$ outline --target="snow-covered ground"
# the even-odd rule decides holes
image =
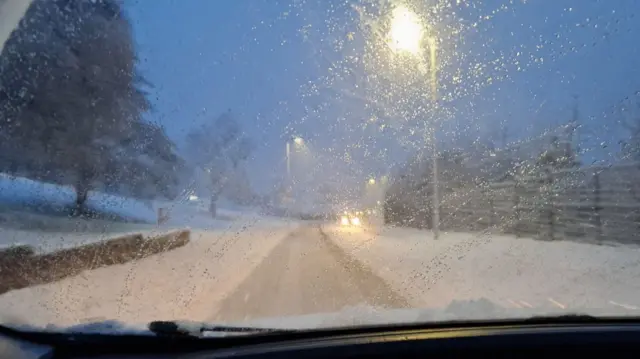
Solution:
[[[396,292],[406,299],[409,308],[444,310],[441,314],[420,314],[420,320],[452,319],[453,314],[466,318],[506,317],[508,313],[491,309],[481,300],[472,309],[456,307],[455,302],[484,298],[503,308],[523,310],[512,314],[516,316],[565,312],[585,312],[600,315],[631,315],[640,309],[640,284],[634,280],[640,272],[640,248],[603,246],[570,242],[546,242],[509,236],[462,233],[443,233],[440,241],[433,240],[429,232],[409,229],[381,228],[375,230],[347,229],[325,224],[323,230],[333,242],[364,264],[367,268],[345,264],[346,276],[313,277],[311,286],[324,290],[337,280],[347,286],[334,285],[324,298],[332,302],[346,301],[354,292],[348,286],[365,286],[370,277],[357,279],[369,271],[381,278]],[[54,283],[8,292],[0,297],[0,322],[27,323],[40,326],[52,323],[61,326],[108,320],[138,325],[152,320],[175,320],[216,321],[220,308],[231,299],[242,309],[244,305],[280,300],[283,304],[300,297],[296,292],[310,288],[291,284],[302,277],[302,270],[321,264],[316,261],[320,251],[293,251],[298,246],[311,242],[311,238],[303,236],[284,238],[304,222],[273,221],[264,219],[253,222],[244,219],[227,222],[226,229],[194,230],[192,242],[181,248],[130,263],[97,269]],[[293,319],[299,327],[347,324],[351,312],[377,318],[379,308],[370,308],[364,305],[348,308],[335,315],[319,314]],[[258,285],[250,287],[243,299],[238,288],[251,282],[247,280],[268,272],[259,268],[288,269],[269,276],[280,286],[282,297],[268,297],[269,291]],[[289,259],[305,264],[286,267]],[[278,318],[264,318],[265,325],[277,322]],[[314,269],[323,274],[329,266],[324,265]],[[330,249],[324,259],[336,259]],[[289,275],[287,281],[278,275]]]
[[[219,302],[233,289],[239,285],[282,239],[298,226],[298,222],[259,220],[255,221],[240,220],[231,222],[223,229],[196,230],[192,232],[191,242],[184,247],[125,264],[95,269],[57,282],[9,292],[0,296],[0,323],[25,323],[42,326],[52,323],[63,326],[106,319],[114,319],[130,323],[144,323],[152,320],[169,319],[205,320],[212,317]]]
[[[443,307],[453,300],[486,298],[502,306],[514,308],[558,308],[570,311],[582,308],[598,308],[614,310],[619,307],[640,311],[640,282],[636,280],[640,274],[640,247],[603,246],[565,241],[549,242],[503,235],[460,233],[443,233],[440,240],[435,241],[429,231],[397,228],[359,229],[346,229],[331,225],[325,226],[324,231],[344,250],[366,264],[371,270],[384,279],[397,291],[409,299],[412,307]]]
[[[75,193],[72,187],[40,182],[21,177],[14,177],[0,172],[0,204],[4,207],[26,207],[50,210],[56,210],[75,205]],[[117,215],[134,220],[152,223],[157,219],[154,209],[142,201],[91,191],[87,200],[87,207],[99,212]]]
[[[11,223],[0,224],[0,247],[21,244],[31,245],[39,252],[48,252],[102,240],[126,233],[141,232],[150,235],[176,228],[191,228],[191,241],[186,246],[129,263],[96,269],[57,282],[13,291],[0,295],[0,322],[23,322],[39,325],[51,323],[70,325],[103,318],[124,320],[129,323],[142,323],[159,318],[200,320],[210,317],[215,311],[215,304],[240,283],[280,240],[298,226],[299,222],[260,215],[257,211],[223,203],[214,219],[203,204],[192,201],[156,201],[149,203],[94,192],[90,192],[88,204],[91,209],[109,212],[150,223],[125,223],[102,220],[88,220],[28,212],[20,209],[26,204],[33,206],[43,205],[56,208],[72,205],[75,197],[72,188],[41,183],[22,178],[14,178],[0,174],[0,204],[6,209],[2,211],[5,221],[24,220],[27,229]],[[156,224],[159,207],[170,213],[168,221],[160,225]],[[5,210],[14,206],[19,210]]]
[[[17,245],[29,245],[38,253],[46,253],[105,240],[130,233],[143,233],[148,236],[166,232],[173,229],[188,228],[194,230],[208,230],[223,231],[241,227],[248,228],[277,228],[290,222],[285,219],[263,216],[253,212],[227,211],[221,210],[219,218],[212,218],[208,213],[195,210],[187,205],[175,204],[171,209],[171,216],[167,222],[159,226],[155,224],[125,223],[97,220],[88,220],[58,217],[39,216],[46,218],[48,229],[26,230],[0,227],[0,249]]]
[[[195,201],[154,201],[148,202],[91,191],[86,205],[91,209],[104,213],[110,213],[139,223],[127,223],[96,219],[69,218],[63,215],[52,215],[48,212],[59,211],[74,204],[75,198],[74,190],[70,187],[39,182],[20,177],[15,177],[0,173],[0,248],[21,244],[33,246],[37,252],[48,252],[112,238],[118,235],[142,231],[151,235],[156,231],[164,231],[176,228],[209,229],[224,230],[233,225],[231,222],[240,221],[254,225],[267,226],[281,223],[280,219],[261,216],[257,210],[222,203],[216,218],[212,218],[206,207]],[[160,207],[169,213],[169,220],[160,226],[156,224]]]
[[[72,187],[40,182],[21,177],[15,177],[0,172],[0,206],[9,207],[44,209],[60,209],[75,205],[75,193]],[[115,214],[128,219],[154,224],[157,220],[158,208],[169,208],[176,218],[187,218],[196,211],[207,210],[200,202],[192,202],[187,200],[175,201],[143,201],[94,191],[90,191],[87,201],[87,207],[98,212]],[[248,214],[257,214],[257,210],[252,210],[221,201],[219,212],[220,217],[229,217],[234,218]]]

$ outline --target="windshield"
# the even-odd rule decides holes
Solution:
[[[633,0],[599,1],[457,0],[232,0],[136,1],[0,0],[0,323],[61,328],[99,322],[140,325],[159,320],[186,320],[217,324],[296,328],[355,325],[373,322],[490,319],[564,313],[636,316],[640,311],[640,186],[640,42],[640,2]]]

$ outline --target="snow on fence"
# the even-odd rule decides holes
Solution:
[[[516,180],[489,184],[483,187],[462,189],[442,196],[441,209],[441,227],[446,230],[477,230],[493,228],[505,233],[549,239],[578,238],[595,241],[640,242],[640,163],[630,163],[605,167],[589,167],[574,169],[555,170],[547,169],[537,175],[520,178]]]

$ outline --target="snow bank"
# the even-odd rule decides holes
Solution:
[[[20,177],[15,177],[0,173],[0,202],[4,204],[24,204],[29,205],[41,203],[48,203],[65,205],[74,203],[75,195],[72,188],[64,186],[59,186],[51,184],[39,182]]]
[[[72,187],[40,182],[21,177],[15,177],[0,173],[0,205],[11,207],[24,207],[35,208],[45,212],[60,211],[75,204],[75,193]],[[114,214],[129,219],[151,223],[156,221],[156,213],[152,207],[142,201],[98,192],[90,191],[87,200],[87,207],[98,212]]]
[[[337,245],[363,262],[409,300],[414,307],[426,307],[443,306],[452,301],[485,297],[501,305],[518,308],[558,308],[570,311],[582,308],[600,308],[613,310],[620,307],[640,311],[640,283],[636,279],[640,273],[640,247],[624,247],[602,246],[565,241],[549,242],[503,235],[488,235],[465,233],[443,233],[440,240],[435,241],[429,231],[394,228],[382,228],[368,231],[326,226],[325,230]]]
[[[13,290],[57,281],[67,277],[73,276],[83,271],[129,262],[156,254],[166,252],[185,245],[190,241],[190,230],[176,230],[150,236],[139,233],[113,237],[95,244],[80,246],[69,249],[46,254],[35,254],[24,248],[18,248],[11,251],[0,252],[0,281],[0,294]]]
[[[92,191],[90,191],[87,201],[87,207],[98,212],[111,214],[131,220],[152,224],[157,222],[158,209],[163,208],[168,210],[170,214],[170,221],[164,226],[193,226],[197,228],[219,228],[223,221],[261,217],[257,209],[235,206],[229,203],[221,203],[217,218],[213,219],[205,206],[198,202],[185,200],[169,201],[145,201]],[[21,177],[15,177],[0,173],[0,206],[10,209],[26,209],[44,214],[64,213],[64,209],[75,205],[75,193],[72,187],[40,182]],[[139,229],[134,226],[130,226],[126,229],[120,228],[114,230],[120,232],[125,232]],[[52,228],[63,225],[55,222],[56,218],[50,218]],[[68,218],[61,216],[58,222]],[[8,243],[5,239],[0,243]],[[144,229],[149,227],[140,226]]]
[[[256,209],[237,207],[233,209],[225,208],[217,208],[216,218],[212,216],[207,207],[198,201],[153,201],[153,208],[156,213],[161,207],[169,212],[169,219],[166,225],[183,225],[205,229],[212,228],[216,229],[226,225],[228,221],[243,220],[249,220],[277,222],[278,218],[262,216]]]
[[[0,228],[0,250],[13,246],[24,245],[32,247],[35,253],[40,254],[49,253],[88,244],[104,241],[115,236],[129,234],[139,232],[139,230],[124,230],[120,231],[116,230],[108,233],[92,233],[54,232],[29,231]],[[144,227],[144,231],[151,231],[151,228]]]
[[[12,291],[0,296],[0,323],[21,323],[42,326],[52,323],[65,326],[108,319],[134,324],[163,319],[206,320],[216,313],[218,303],[247,277],[251,272],[289,232],[299,225],[295,222],[271,222],[266,219],[254,222],[240,221],[228,222],[225,229],[202,231],[192,230],[190,242],[183,247],[133,262],[92,270],[54,283]]]
[[[87,206],[94,210],[147,223],[128,223],[97,219],[70,218],[63,215],[51,215],[51,213],[64,213],[65,208],[75,204],[75,191],[69,187],[39,182],[19,177],[13,177],[0,173],[0,245],[0,249],[17,245],[27,245],[32,247],[37,254],[47,253],[102,241],[109,238],[141,232],[152,235],[169,230],[187,227],[206,230],[225,230],[231,225],[230,221],[242,222],[245,226],[256,226],[263,228],[284,225],[287,221],[277,218],[261,216],[257,210],[239,207],[230,209],[220,208],[218,217],[213,218],[206,208],[196,202],[188,201],[151,201],[147,202],[90,191]],[[159,226],[156,224],[158,208],[168,209],[170,215],[169,221]]]

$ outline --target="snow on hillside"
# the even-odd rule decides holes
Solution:
[[[0,173],[0,205],[7,207],[27,207],[44,211],[58,211],[75,204],[75,193],[72,187],[40,182],[21,177],[15,177]],[[156,222],[156,212],[148,205],[141,201],[98,192],[91,191],[88,196],[87,207],[98,212],[109,213],[134,220],[151,223]]]
[[[286,222],[282,219],[263,216],[255,209],[237,206],[223,202],[219,204],[225,208],[219,208],[217,217],[213,218],[208,211],[208,207],[201,202],[184,200],[180,201],[152,201],[148,202],[91,191],[86,206],[95,211],[112,214],[141,223],[128,223],[97,219],[67,218],[62,210],[75,204],[75,193],[73,188],[35,181],[20,177],[12,177],[0,172],[0,248],[20,244],[31,245],[39,252],[50,252],[55,250],[103,240],[117,235],[142,231],[151,233],[156,230],[162,231],[175,228],[209,229],[222,230],[230,228],[232,221],[241,221],[244,227],[262,227],[277,226]],[[157,226],[157,217],[160,207],[169,212],[169,220],[161,225]]]
[[[108,213],[132,220],[148,223],[156,223],[159,208],[165,208],[170,212],[173,224],[188,224],[195,221],[198,226],[204,225],[198,219],[212,220],[211,215],[207,212],[207,207],[200,202],[190,201],[186,199],[173,201],[145,201],[92,191],[88,195],[87,204],[88,208],[101,213]],[[53,211],[58,211],[75,204],[75,193],[72,187],[39,182],[20,177],[15,177],[0,173],[0,206],[35,209],[42,212]],[[259,216],[259,210],[235,205],[221,200],[219,204],[218,217],[224,220]]]

